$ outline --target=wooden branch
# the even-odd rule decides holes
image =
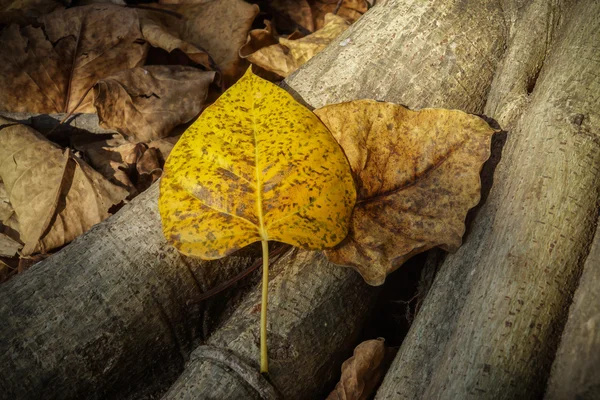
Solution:
[[[232,277],[246,268],[259,256],[260,248],[255,247],[223,260],[206,262],[185,257],[168,245],[162,235],[157,206],[158,185],[154,185],[113,216],[73,242],[69,246],[0,286],[0,362],[3,372],[0,376],[1,397],[17,399],[100,398],[125,398],[128,393],[160,390],[177,376],[193,348],[203,336],[208,334],[219,320],[221,313],[236,301],[230,290],[203,303],[191,304],[201,293]]]
[[[545,397],[546,400],[579,399],[592,399],[600,393],[600,225],[598,225],[591,250],[585,262],[582,276],[579,281],[579,285],[569,312],[569,318],[556,357],[552,366],[552,371]]]
[[[534,399],[542,396],[573,292],[592,238],[592,227],[598,213],[600,146],[598,123],[600,115],[597,44],[600,39],[600,3],[584,0],[575,6],[558,5],[536,0],[531,6],[540,23],[530,19],[518,29],[530,29],[531,34],[523,39],[545,47],[553,27],[547,23],[555,19],[551,14],[565,10],[568,14],[567,23],[560,31],[548,57],[536,62],[544,64],[530,95],[523,113],[507,127],[508,134],[489,197],[474,219],[471,232],[460,250],[446,259],[426,300],[377,395],[376,399]],[[514,59],[520,51],[519,63],[505,62],[499,70],[507,73],[508,68],[531,68],[530,55],[536,57],[546,52],[528,51],[528,46],[513,42],[505,60]],[[505,76],[497,75],[493,86],[499,83],[507,93],[515,85],[526,91],[528,73],[513,73],[514,82],[504,82]],[[493,110],[505,110],[513,104],[495,104]],[[502,116],[511,114],[497,111]]]

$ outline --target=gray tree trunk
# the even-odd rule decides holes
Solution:
[[[502,121],[508,133],[489,197],[474,219],[471,232],[462,248],[446,259],[415,321],[377,395],[376,399],[534,399],[542,396],[571,298],[591,242],[597,216],[600,191],[600,91],[598,45],[600,38],[600,2],[583,0],[575,5],[557,2],[535,1],[523,16],[492,86],[486,112]],[[548,46],[559,18],[568,21],[556,34],[556,42]],[[537,80],[535,70],[543,64]]]
[[[545,399],[550,400],[592,400],[600,397],[600,225],[598,225],[591,250],[585,262],[582,276],[569,312],[569,316],[556,357],[552,366],[552,370]]]
[[[144,390],[153,392],[173,380],[181,370],[192,349],[215,325],[215,320],[227,305],[227,293],[199,304],[187,304],[202,293],[242,271],[256,259],[260,249],[255,247],[223,260],[207,262],[183,257],[163,239],[157,204],[158,186],[154,185],[111,218],[98,225],[59,252],[5,283],[0,288],[0,399],[77,399],[124,398],[127,394]]]

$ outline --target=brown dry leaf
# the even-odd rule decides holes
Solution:
[[[264,20],[265,28],[252,30],[248,33],[247,42],[239,49],[239,56],[244,59],[248,58],[248,56],[267,46],[276,45],[279,43],[278,37],[279,36],[272,22],[268,20]],[[278,75],[270,71],[266,70],[255,64],[253,67],[253,72],[257,75],[264,79],[274,82],[283,79]]]
[[[169,154],[179,137],[169,137],[153,141],[146,144],[136,144],[128,142],[118,134],[113,139],[89,143],[78,146],[78,150],[83,152],[90,164],[106,178],[118,185],[124,187],[130,192],[130,196],[134,196],[148,186],[148,181],[152,184],[162,173],[162,167]]]
[[[77,7],[54,12],[39,18],[42,28],[30,26],[20,29],[15,25],[11,25],[0,33],[0,46],[3,50],[0,54],[0,110],[19,112],[61,113],[66,112],[93,112],[91,93],[79,104],[85,94],[97,80],[121,70],[143,65],[148,47],[141,34],[136,10],[108,4]]]
[[[208,53],[221,72],[225,85],[229,86],[243,74],[247,66],[239,56],[238,51],[244,44],[252,23],[259,11],[258,6],[249,4],[241,0],[220,0],[202,3],[169,5],[165,4],[158,4],[153,6],[182,16],[181,19],[163,12],[147,11],[143,13],[164,31]]]
[[[254,64],[266,70],[271,71],[283,77],[287,77],[289,75],[321,51],[334,39],[347,29],[350,25],[345,19],[329,13],[326,17],[326,24],[323,28],[308,36],[295,40],[280,38],[278,44],[262,48],[251,54],[245,55],[247,59]]]
[[[340,379],[335,388],[328,396],[326,400],[366,400],[370,398],[375,390],[379,385],[388,367],[384,339],[379,338],[374,340],[368,340],[361,343],[355,348],[353,355],[342,364],[342,373]]]
[[[109,208],[124,199],[127,194],[125,190],[110,183],[85,163],[70,154],[69,150],[63,150],[47,140],[32,128],[19,124],[12,124],[8,121],[0,118],[0,125],[6,124],[0,131],[0,177],[3,181],[11,203],[19,220],[20,236],[25,245],[22,254],[27,255],[37,252],[44,252],[63,245],[67,243],[107,217]]]
[[[346,153],[357,182],[358,199],[353,214],[349,236],[339,246],[325,253],[333,263],[354,267],[370,285],[381,285],[388,274],[395,270],[411,256],[437,246],[448,251],[455,251],[460,245],[465,229],[464,221],[468,210],[476,205],[480,198],[480,171],[484,162],[489,158],[491,138],[494,131],[483,119],[457,110],[429,109],[412,111],[398,105],[370,100],[360,100],[322,107],[315,112],[332,133]]]
[[[214,62],[206,51],[195,46],[183,40],[176,36],[177,33],[166,30],[162,19],[170,19],[157,12],[150,12],[143,9],[140,13],[140,23],[142,33],[145,39],[151,46],[163,49],[170,53],[174,54],[178,51],[182,52],[192,61],[197,64],[205,66],[208,70],[213,70],[217,67]],[[169,63],[161,62],[161,64],[171,64]]]
[[[0,25],[7,25],[13,23],[21,25],[25,25],[33,23],[39,17],[49,13],[58,9],[63,9],[65,5],[62,1],[56,0],[0,0]]]
[[[135,142],[146,142],[168,136],[175,126],[188,122],[200,113],[208,93],[209,86],[215,78],[215,72],[204,71],[191,67],[175,66],[147,66],[121,71],[111,76],[101,79],[94,87],[94,105],[98,113],[100,125],[105,128],[116,130]]]
[[[321,29],[326,23],[326,14],[334,12],[337,6],[338,0],[308,0],[311,8],[314,20],[314,25],[316,30]],[[337,15],[345,18],[348,22],[352,23],[359,19],[368,9],[368,3],[364,0],[344,0],[341,5],[340,9],[338,10]]]
[[[310,32],[314,32],[315,28],[313,18],[313,14],[310,6],[307,0],[272,0],[268,2],[268,11],[274,14],[278,26],[283,26],[288,29],[293,30],[299,27],[306,29]],[[292,24],[284,20],[289,19]]]
[[[18,251],[23,247],[21,243],[14,239],[9,235],[2,231],[3,227],[0,224],[0,256],[8,257],[12,257],[16,255]]]
[[[8,194],[2,181],[0,181],[0,223],[6,224],[6,223],[14,214],[14,210],[11,205],[9,199]]]

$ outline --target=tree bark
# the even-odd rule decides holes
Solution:
[[[600,223],[597,228],[592,248],[584,264],[584,269],[569,312],[569,316],[556,357],[553,364],[545,399],[550,400],[564,400],[569,399],[592,400],[600,395]]]
[[[600,68],[597,45],[600,35],[600,2],[583,1],[576,4],[532,2],[520,25],[521,39],[515,34],[492,86],[486,112],[507,124],[507,139],[488,199],[476,215],[467,241],[457,253],[447,257],[415,321],[377,395],[376,399],[493,399],[538,398],[542,395],[566,316],[566,312],[592,238],[600,192],[600,123],[600,83],[597,72]],[[563,9],[568,16],[568,23],[557,32],[557,39],[546,58],[543,47],[548,47],[556,21],[560,21]],[[536,80],[535,66],[544,63]]]
[[[100,224],[59,252],[5,283],[0,289],[0,355],[0,399],[124,398],[129,394],[145,389],[150,393],[172,382],[181,370],[192,349],[215,325],[215,320],[226,307],[226,299],[236,300],[226,293],[199,304],[187,304],[204,292],[247,268],[258,256],[260,249],[255,247],[223,260],[206,262],[185,257],[168,245],[162,235],[157,203],[158,186],[154,185],[111,218]]]

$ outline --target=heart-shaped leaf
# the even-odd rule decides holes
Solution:
[[[165,237],[183,253],[207,259],[220,258],[256,241],[274,240],[309,249],[320,249],[334,246],[346,236],[348,223],[356,194],[347,160],[333,137],[313,113],[298,103],[286,92],[275,85],[256,76],[249,69],[243,78],[221,96],[184,134],[172,151],[165,165],[159,204]]]
[[[268,240],[274,240],[309,249],[319,249],[334,246],[346,236],[349,220],[356,197],[352,176],[345,156],[333,137],[314,114],[298,103],[286,92],[277,86],[256,76],[248,69],[245,75],[202,114],[200,118],[185,132],[170,154],[160,186],[159,208],[166,238],[183,253],[207,259],[220,258],[256,241],[261,241],[263,250],[263,277],[261,319],[261,372],[268,372],[266,337],[266,322],[268,275]]]
[[[482,118],[455,110],[431,109],[412,111],[398,105],[370,100],[360,100],[323,107],[315,111],[344,149],[357,180],[358,199],[353,214],[348,238],[339,246],[325,253],[333,263],[351,266],[358,270],[368,284],[381,285],[386,276],[412,256],[436,246],[454,252],[460,245],[465,229],[464,221],[468,210],[476,205],[480,198],[480,171],[484,162],[489,158],[491,137],[494,131]]]

